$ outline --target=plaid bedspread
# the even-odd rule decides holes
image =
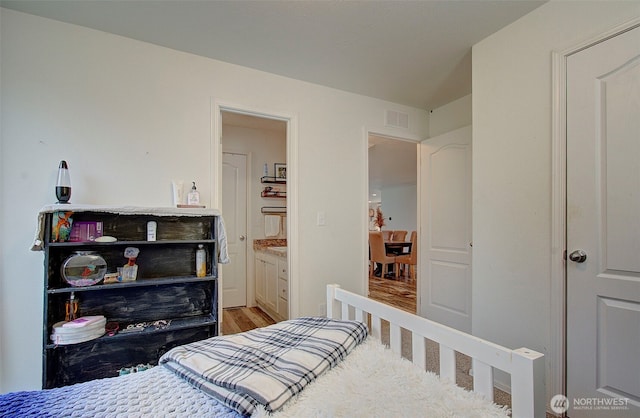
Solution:
[[[335,320],[321,317],[303,317],[238,334],[216,337],[174,348],[160,358],[160,363],[195,386],[241,414],[250,415],[259,403],[268,411],[276,411],[288,400],[325,371],[339,363],[350,351],[367,337],[367,327],[360,322]]]

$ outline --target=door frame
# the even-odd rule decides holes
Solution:
[[[209,175],[214,186],[211,204],[212,208],[220,208],[222,200],[222,111],[244,114],[261,118],[280,120],[286,123],[287,185],[287,239],[289,250],[287,259],[289,279],[289,311],[290,317],[299,317],[299,311],[299,236],[298,167],[298,118],[296,114],[257,108],[223,101],[215,98],[211,98],[211,115],[210,148],[212,165]],[[218,305],[218,318],[222,318],[222,299]],[[220,274],[218,288],[222,289],[224,278]],[[218,291],[221,297],[222,292]]]
[[[400,133],[393,129],[380,127],[376,128],[371,128],[364,125],[362,138],[363,166],[363,184],[364,184],[361,213],[363,214],[362,219],[363,234],[362,239],[363,241],[361,258],[362,262],[362,268],[361,277],[363,278],[362,287],[364,296],[369,294],[369,271],[368,260],[369,238],[368,234],[369,230],[368,218],[364,215],[368,213],[369,183],[369,172],[368,143],[370,135],[384,137],[389,139],[415,143],[417,163],[416,171],[417,179],[417,207],[416,232],[420,237],[421,227],[420,200],[420,154],[418,146],[425,138],[408,133]],[[420,307],[420,292],[421,282],[419,274],[416,283],[416,306]]]
[[[567,103],[566,92],[567,81],[566,76],[567,60],[569,56],[634,28],[640,25],[640,17],[629,21],[562,51],[552,51],[552,156],[551,163],[552,167],[551,260],[551,289],[550,300],[551,304],[550,345],[547,367],[550,376],[547,380],[547,394],[549,398],[557,394],[566,394],[566,355],[566,318],[567,314],[566,267],[565,261],[566,247],[566,229],[567,225],[566,210],[567,187],[566,180],[567,139],[566,134],[566,107]]]

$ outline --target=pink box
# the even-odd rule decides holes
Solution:
[[[84,222],[74,222],[72,228],[69,239],[70,242],[80,242],[95,241],[96,238],[103,236],[103,222]]]

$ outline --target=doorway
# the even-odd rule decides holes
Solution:
[[[220,290],[220,315],[222,315],[222,328],[229,329],[237,328],[226,323],[231,318],[238,318],[238,311],[243,309],[249,318],[255,318],[256,303],[255,292],[255,263],[254,242],[265,238],[265,224],[264,217],[261,179],[266,164],[273,170],[275,163],[283,164],[287,163],[289,121],[261,114],[219,107],[220,147],[220,162],[218,194],[226,229],[230,260],[229,264],[221,265]],[[288,238],[288,229],[285,224],[278,238]],[[224,315],[223,309],[234,309],[233,315]]]
[[[368,132],[367,140],[368,152],[368,184],[367,223],[369,232],[381,231],[392,236],[385,243],[385,253],[390,241],[394,241],[391,231],[398,231],[395,241],[410,242],[412,232],[418,233],[418,143],[412,140]],[[385,275],[385,270],[381,264],[375,263],[373,270],[367,269],[372,274],[368,274],[367,286],[368,294],[371,298],[415,314],[417,310],[417,268],[404,263],[396,278],[397,265],[391,266],[390,274]],[[412,249],[407,246],[392,250],[403,253],[395,256],[406,258]]]

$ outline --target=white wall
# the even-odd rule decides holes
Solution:
[[[472,95],[467,95],[440,107],[432,110],[429,114],[429,137],[434,137],[454,130],[472,124]]]
[[[473,55],[473,334],[513,348],[526,346],[549,355],[550,332],[551,200],[551,157],[552,51],[564,50],[640,15],[640,2],[577,2],[551,1],[474,46]],[[550,388],[549,378],[558,371],[547,369],[547,387]]]
[[[386,187],[382,189],[382,202],[381,209],[384,215],[387,219],[383,228],[387,230],[404,230],[408,231],[407,238],[409,240],[411,231],[417,230],[417,187],[414,183],[413,185],[401,185],[390,187]]]
[[[171,179],[195,179],[203,202],[210,206],[216,182],[211,139],[211,99],[272,113],[294,115],[297,119],[299,198],[299,293],[300,314],[316,314],[325,297],[325,283],[340,282],[345,288],[362,293],[366,274],[366,225],[361,215],[366,209],[366,140],[364,127],[385,132],[383,116],[388,108],[410,114],[410,134],[419,137],[427,135],[427,112],[236,66],[105,33],[3,9],[1,15],[2,152],[1,156],[2,191],[0,283],[2,287],[0,320],[1,366],[0,392],[41,387],[43,254],[30,252],[38,209],[55,200],[53,190],[58,162],[62,159],[69,161],[74,203],[116,205],[171,206]],[[327,226],[316,227],[316,211],[326,212]],[[391,133],[402,137],[406,131]]]
[[[4,197],[4,177],[3,169],[0,169],[0,213],[6,213],[8,208],[5,204],[6,200]],[[4,358],[3,351],[3,336],[2,327],[0,327],[0,376],[4,376],[4,361],[1,360]],[[4,141],[2,133],[2,123],[0,117],[0,161],[3,161],[3,155]],[[0,268],[0,295],[5,293],[3,283],[4,282],[1,267]],[[0,238],[0,259],[2,259],[2,254],[4,254],[4,241]],[[4,222],[0,220],[0,236],[4,235]],[[0,92],[2,92],[2,69],[0,64]],[[5,312],[2,308],[3,304],[0,307],[0,315],[5,316]],[[0,100],[0,115],[2,115],[2,106],[3,100]],[[1,61],[1,43],[2,39],[0,34],[0,63]],[[0,378],[0,394],[2,391],[2,382]],[[0,8],[0,20],[4,9]],[[0,301],[2,300],[0,296]]]

